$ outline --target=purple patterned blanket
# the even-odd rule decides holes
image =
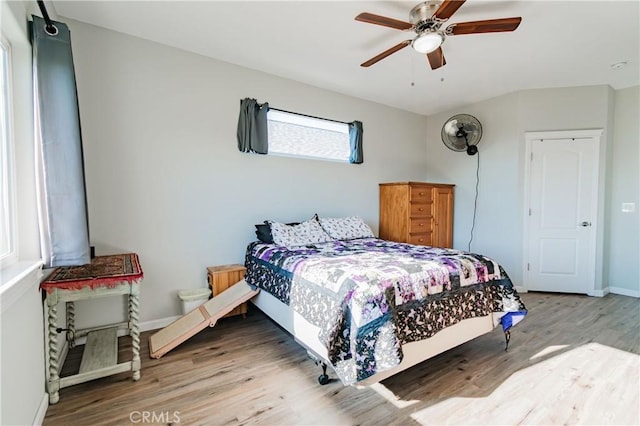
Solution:
[[[526,310],[504,270],[493,260],[481,255],[453,250],[398,243],[372,238],[336,241],[293,249],[255,242],[248,246],[246,260],[246,281],[273,294],[321,330],[319,337],[328,350],[329,360],[344,384],[351,384],[397,365],[402,361],[402,344],[427,338],[447,327],[465,319],[493,314],[497,324],[501,321],[505,330],[520,321],[526,314]]]

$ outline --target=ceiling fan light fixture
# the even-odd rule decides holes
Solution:
[[[434,51],[440,47],[444,41],[444,37],[441,32],[431,31],[427,31],[420,34],[418,34],[411,44],[414,50],[420,53],[426,54]]]
[[[386,58],[411,44],[413,50],[427,56],[428,62],[432,70],[439,69],[447,64],[441,47],[446,37],[467,34],[475,34],[509,32],[516,30],[522,21],[521,17],[490,19],[454,23],[443,29],[443,24],[448,21],[467,0],[423,0],[409,12],[409,22],[366,12],[361,13],[355,17],[356,21],[372,24],[403,31],[411,31],[414,35],[361,64],[362,67],[368,67]]]

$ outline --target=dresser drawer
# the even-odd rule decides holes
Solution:
[[[432,202],[432,197],[431,190],[428,188],[420,186],[411,186],[409,190],[409,201],[412,203],[422,203],[424,204]]]
[[[432,238],[431,236],[431,232],[425,232],[427,233],[422,233],[410,234],[409,237],[408,242],[409,244],[420,245],[431,245]]]
[[[429,218],[433,216],[432,211],[432,203],[425,204],[411,203],[410,206],[410,217],[415,218],[419,217],[423,218],[428,216]]]
[[[411,234],[421,234],[426,232],[430,233],[432,230],[432,220],[429,216],[425,218],[414,218],[410,219],[410,223],[409,232]]]

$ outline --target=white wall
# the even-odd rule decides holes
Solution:
[[[454,248],[467,250],[472,226],[475,193],[477,160],[480,159],[480,182],[475,227],[471,250],[491,256],[500,262],[517,286],[522,283],[520,270],[522,229],[520,209],[521,188],[519,158],[522,154],[518,134],[518,95],[510,94],[456,110],[428,116],[427,147],[427,180],[455,184]],[[468,113],[478,118],[483,127],[483,136],[479,146],[479,156],[468,156],[465,152],[453,152],[443,144],[440,134],[442,126],[448,118],[459,113]]]
[[[12,57],[14,140],[16,172],[17,234],[18,263],[0,272],[3,283],[11,276],[23,277],[0,293],[0,425],[22,425],[40,421],[44,413],[42,404],[46,403],[45,394],[45,371],[43,315],[41,297],[38,287],[39,267],[26,275],[24,265],[37,265],[39,261],[38,228],[36,204],[33,150],[33,130],[31,64],[31,46],[28,39],[26,2],[10,2],[2,1],[0,5],[1,31],[11,44]]]
[[[207,266],[243,262],[247,244],[255,239],[253,224],[269,219],[288,221],[310,218],[316,212],[324,216],[359,215],[377,232],[378,218],[378,182],[425,179],[425,117],[360,100],[89,25],[69,20],[77,79],[85,158],[91,240],[98,253],[133,251],[139,253],[145,274],[141,298],[141,322],[177,315],[180,309],[176,294],[178,289],[204,286]],[[361,120],[364,126],[364,165],[242,154],[237,149],[236,132],[240,98],[254,97],[275,107],[344,121]],[[124,315],[124,304],[78,303],[78,322],[99,322],[111,306]]]
[[[17,297],[3,295],[0,301],[1,318],[0,323],[1,342],[0,349],[0,425],[26,425],[35,423],[42,409],[42,405],[48,403],[45,393],[45,350],[42,303],[40,299],[39,282],[39,271],[16,283],[21,294]]]
[[[607,231],[609,236],[605,259],[607,283],[611,291],[640,297],[640,273],[638,269],[640,262],[640,161],[640,86],[616,91],[613,136],[611,177],[608,187],[611,202],[608,207],[609,222]],[[635,213],[622,213],[622,203],[635,203]]]
[[[632,222],[638,227],[638,215],[614,214],[612,210],[619,209],[622,198],[632,202],[638,198],[638,115],[637,87],[616,92],[607,86],[530,90],[506,95],[428,117],[427,142],[427,179],[456,184],[454,228],[454,248],[467,249],[472,221],[476,176],[476,158],[451,151],[444,146],[440,137],[441,126],[453,114],[468,113],[477,117],[483,125],[484,135],[478,147],[480,152],[480,187],[474,239],[471,249],[492,256],[502,263],[516,285],[522,285],[523,245],[524,132],[531,131],[604,128],[601,179],[601,191],[603,198],[600,215],[600,241],[603,251],[600,255],[604,266],[598,269],[600,288],[606,291],[608,287],[635,288],[637,295],[638,232],[626,234],[621,229],[634,230],[627,225]],[[619,127],[629,129],[627,134],[618,129],[613,137],[613,122]],[[614,173],[607,173],[605,167],[612,169]],[[607,263],[611,259],[611,268]]]

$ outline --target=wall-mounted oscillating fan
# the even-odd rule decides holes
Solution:
[[[447,120],[443,126],[441,132],[441,138],[445,145],[451,150],[459,152],[466,151],[468,155],[475,155],[478,151],[477,146],[482,136],[482,127],[477,118],[468,114],[458,114]]]

